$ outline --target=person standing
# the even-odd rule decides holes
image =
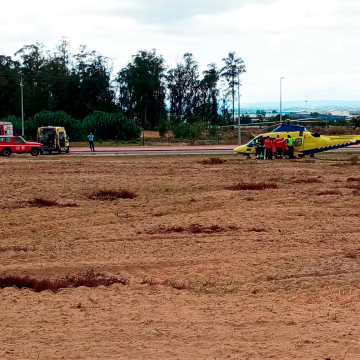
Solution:
[[[294,158],[294,142],[293,138],[289,135],[288,134],[286,141],[287,141],[287,145],[288,149],[289,158],[292,159]]]
[[[262,134],[260,134],[258,138],[258,153],[259,157],[257,158],[261,159],[264,159],[264,138]]]
[[[90,149],[91,151],[95,151],[94,146],[94,136],[91,132],[88,136],[89,143]]]
[[[267,136],[265,141],[264,142],[265,149],[266,159],[272,159],[272,141],[269,136]]]
[[[278,134],[275,140],[276,150],[277,156],[278,158],[282,158],[283,152],[283,144],[284,140],[285,139],[281,138]]]
[[[255,149],[255,158],[258,159],[259,157],[259,144],[258,139],[259,138],[255,137],[253,142]]]

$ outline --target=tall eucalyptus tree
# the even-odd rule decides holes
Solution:
[[[242,73],[246,72],[246,68],[242,59],[235,56],[236,52],[230,51],[227,58],[223,58],[222,61],[226,64],[221,70],[221,75],[226,81],[228,86],[227,89],[228,93],[232,96],[232,107],[233,123],[235,123],[235,118],[234,116],[235,110],[234,106],[235,102],[236,88],[239,84],[238,79],[238,75],[242,74]]]

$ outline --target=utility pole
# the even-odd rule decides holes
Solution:
[[[280,122],[282,122],[282,79],[284,79],[284,77],[281,77],[280,80]]]
[[[22,122],[22,136],[24,136],[24,116],[23,99],[23,78],[21,74],[20,88],[21,86],[21,106]]]
[[[238,144],[240,147],[241,143],[241,131],[240,126],[241,122],[240,117],[240,75],[239,71],[238,73]]]

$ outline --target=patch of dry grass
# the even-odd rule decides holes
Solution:
[[[19,252],[24,252],[33,251],[36,249],[32,246],[26,245],[0,245],[0,252],[6,252],[10,251]]]
[[[201,161],[199,161],[200,164],[205,165],[218,165],[222,164],[226,162],[226,160],[218,158],[208,158],[210,159],[205,159]]]
[[[291,181],[294,184],[316,183],[322,183],[322,181],[318,178],[313,177],[309,178],[298,178]]]
[[[347,188],[355,190],[360,191],[360,180],[359,182],[347,184],[346,188],[347,186]]]
[[[92,194],[88,195],[88,198],[92,200],[106,200],[127,199],[134,199],[138,195],[133,192],[125,189],[121,189],[119,190],[98,190],[93,192]]]
[[[346,179],[348,180],[346,181],[351,182],[360,182],[360,177],[350,177]]]
[[[186,282],[172,278],[166,279],[163,283],[163,285],[173,288],[177,290],[186,290],[194,292],[198,294],[204,295],[209,294],[220,296],[235,293],[241,290],[241,282],[232,280],[224,282],[215,281],[207,280],[201,280]]]
[[[0,208],[3,209],[18,209],[28,207],[40,208],[45,207],[75,207],[79,206],[75,203],[60,203],[55,200],[50,199],[46,198],[34,198],[29,200],[3,204]]]
[[[278,188],[277,184],[273,183],[260,182],[258,183],[246,183],[243,182],[227,187],[224,189],[235,191],[249,190],[254,191],[270,189],[276,189]]]
[[[129,285],[129,280],[125,278],[105,275],[106,274],[96,273],[92,270],[81,272],[74,276],[67,276],[63,278],[51,280],[49,279],[37,279],[28,275],[22,276],[16,276],[4,273],[5,274],[0,275],[0,288],[12,287],[32,289],[37,292],[41,292],[47,290],[49,290],[55,293],[64,288],[74,288],[82,286],[88,287],[109,286],[118,283],[125,285]]]
[[[263,228],[253,227],[249,229],[249,231],[256,232],[266,232],[266,229]]]
[[[179,281],[175,279],[171,278],[172,279],[166,279],[163,283],[163,285],[179,290],[183,290],[188,288],[189,286],[185,282]]]
[[[146,231],[147,234],[155,234],[178,233],[183,233],[185,232],[194,234],[203,233],[209,234],[214,233],[218,233],[230,231],[237,230],[236,226],[232,225],[225,227],[217,225],[205,226],[197,223],[193,223],[188,226],[184,226],[170,225],[172,226],[161,225],[152,229]]]
[[[45,198],[33,198],[35,199],[28,200],[27,203],[29,205],[32,207],[76,207],[79,206],[75,203],[69,203],[61,204],[54,200],[49,199]]]
[[[339,190],[335,189],[331,190],[326,190],[317,192],[316,195],[320,196],[327,195],[341,195],[341,192]]]

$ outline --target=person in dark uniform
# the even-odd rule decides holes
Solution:
[[[253,143],[253,144],[255,148],[255,158],[258,159],[259,157],[259,144],[258,137],[255,137]]]
[[[264,149],[264,138],[262,134],[260,134],[258,138],[259,159],[263,159],[265,158]]]

